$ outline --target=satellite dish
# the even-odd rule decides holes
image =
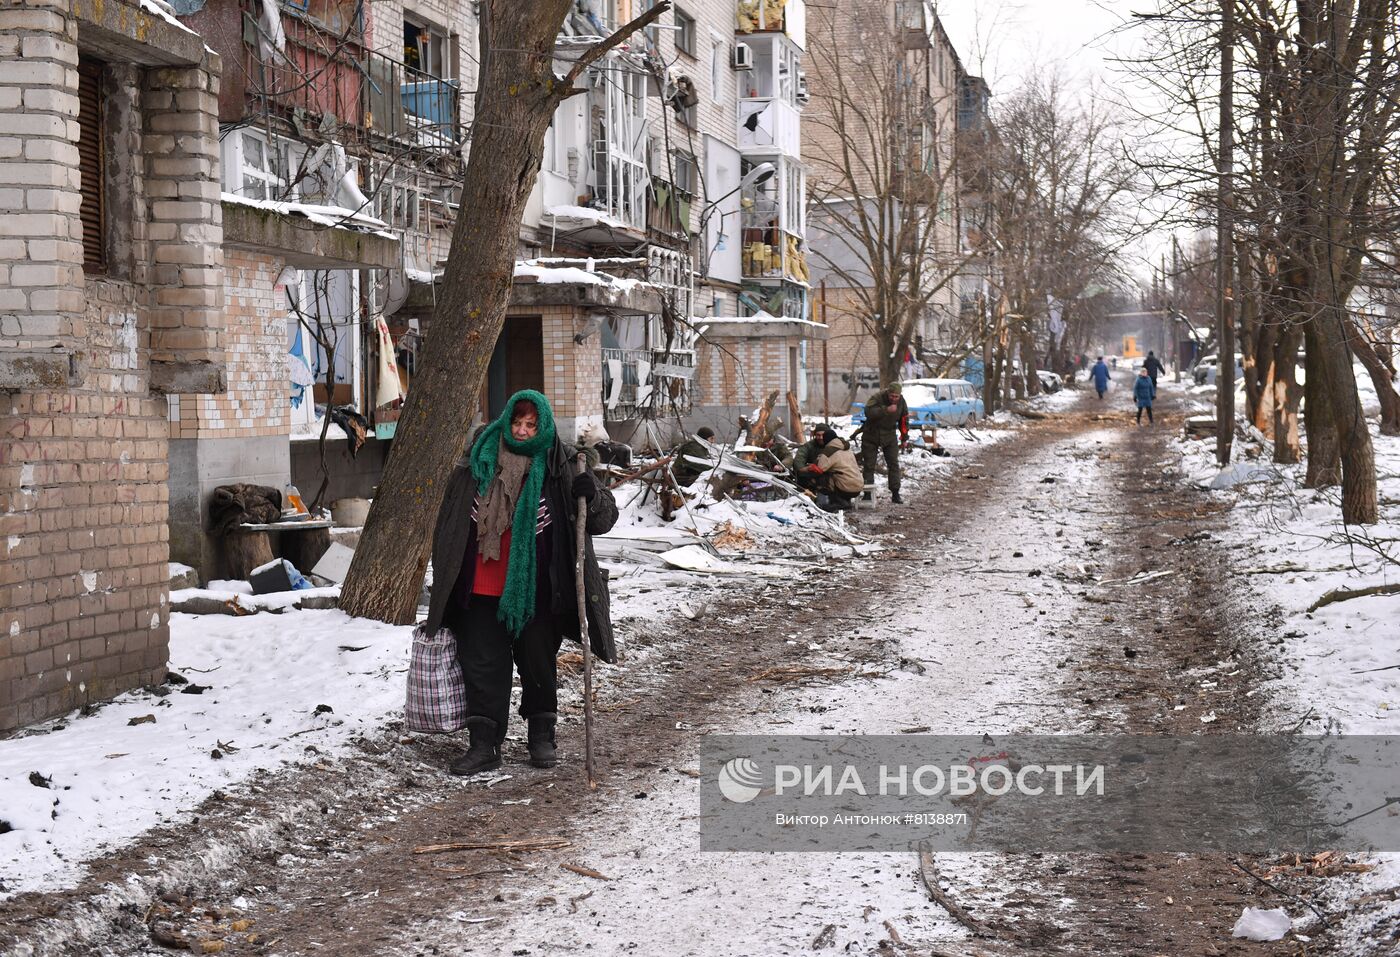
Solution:
[[[388,277],[385,287],[385,300],[382,307],[382,314],[387,317],[396,314],[402,307],[407,300],[410,292],[410,284],[405,270],[400,268],[388,270]]]

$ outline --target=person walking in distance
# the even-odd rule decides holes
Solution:
[[[1110,378],[1109,370],[1103,356],[1099,356],[1097,362],[1091,370],[1091,376],[1100,401],[1104,398]]]
[[[1156,357],[1154,351],[1149,351],[1143,367],[1150,377],[1155,391],[1159,376],[1161,373],[1165,372],[1165,367],[1161,361]]]
[[[1136,421],[1140,427],[1143,411],[1147,412],[1149,424],[1153,423],[1152,403],[1155,398],[1156,386],[1145,367],[1140,370],[1134,385],[1134,396],[1137,408]]]
[[[572,451],[557,438],[551,407],[544,394],[524,389],[511,397],[499,418],[481,429],[451,475],[437,521],[432,556],[435,582],[424,627],[430,635],[445,626],[455,635],[466,691],[470,749],[449,764],[452,774],[470,775],[500,767],[510,709],[513,662],[522,686],[519,714],[527,721],[529,764],[544,769],[557,764],[555,737],[557,714],[557,655],[563,639],[589,640],[595,655],[612,664],[616,659],[606,583],[589,539],[585,541],[584,572],[587,622],[579,622],[577,613],[575,527],[579,498],[586,500],[585,530],[590,537],[610,531],[619,515],[613,496],[586,471],[574,476]]]
[[[877,456],[884,455],[891,500],[894,504],[902,504],[899,453],[901,442],[908,437],[908,407],[902,396],[902,386],[896,382],[883,388],[868,399],[865,406],[865,422],[862,429],[863,480],[867,487],[874,483]],[[869,501],[870,493],[865,491],[864,498]]]

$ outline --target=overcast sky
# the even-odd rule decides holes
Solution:
[[[1113,32],[1134,12],[1153,8],[1155,0],[938,0],[937,11],[968,72],[982,71],[995,92],[1013,85],[1034,64],[1064,63],[1070,76],[1082,80],[1114,80],[1113,56],[1127,54],[1133,47],[1132,35]]]

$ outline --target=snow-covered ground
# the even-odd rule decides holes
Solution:
[[[1343,600],[1311,611],[1312,605],[1333,589],[1358,589],[1400,581],[1400,552],[1393,548],[1400,530],[1400,438],[1378,435],[1373,426],[1382,522],[1366,529],[1342,525],[1338,491],[1303,489],[1304,466],[1277,466],[1268,461],[1268,452],[1241,468],[1245,447],[1236,442],[1236,462],[1224,473],[1214,462],[1214,442],[1181,441],[1182,461],[1192,480],[1205,487],[1226,486],[1211,493],[1234,503],[1226,545],[1235,554],[1234,566],[1278,617],[1283,643],[1274,651],[1282,674],[1263,685],[1274,707],[1264,715],[1274,731],[1317,734],[1394,734],[1400,731],[1400,594]],[[1363,953],[1382,925],[1400,918],[1400,902],[1392,897],[1400,882],[1400,854],[1378,854],[1368,862],[1375,867],[1349,888],[1335,887],[1331,896],[1340,907],[1340,895],[1390,901],[1357,912],[1348,918],[1343,953]],[[1363,542],[1390,543],[1390,561]]]
[[[200,596],[265,612],[248,616],[171,614],[170,669],[191,683],[130,692],[84,715],[72,713],[0,743],[0,817],[13,829],[0,835],[0,896],[72,886],[82,877],[85,863],[124,845],[154,826],[184,821],[214,791],[237,787],[255,772],[344,752],[355,737],[378,730],[401,713],[412,629],[349,617],[336,610],[297,610],[295,603],[309,597],[334,597],[336,587],[253,597],[248,583],[216,581],[203,588],[172,591],[172,603]],[[615,621],[655,620],[700,608],[708,596],[732,584],[735,576],[798,577],[808,561],[846,558],[875,548],[847,530],[843,520],[799,502],[710,502],[697,495],[670,525],[660,520],[654,497],[643,503],[632,485],[617,490],[622,516],[610,536],[613,558],[599,552],[611,572],[612,611]],[[696,572],[666,566],[654,552],[633,547],[636,539],[678,547],[697,542],[696,529],[724,555],[718,571]],[[939,437],[956,456],[1013,434],[1005,430],[945,431]],[[917,453],[904,457],[911,483],[944,470],[952,460]],[[172,577],[190,569],[172,566]]]

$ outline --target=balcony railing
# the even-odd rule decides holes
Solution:
[[[243,59],[251,108],[268,109],[288,122],[304,138],[332,137],[346,144],[389,138],[399,145],[454,153],[461,138],[460,111],[461,90],[458,81],[424,73],[366,47],[358,30],[352,24],[338,32],[295,10],[283,9],[282,25],[286,37],[285,58],[273,58],[267,63],[259,55],[258,7],[244,5]]]

